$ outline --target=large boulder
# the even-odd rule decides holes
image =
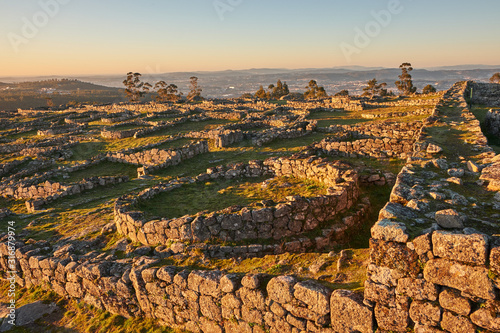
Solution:
[[[447,286],[484,299],[495,299],[495,292],[493,284],[488,275],[488,269],[480,266],[472,266],[445,259],[432,259],[425,265],[424,272],[424,276],[427,281],[440,285]]]
[[[445,209],[447,210],[442,210],[435,213],[435,219],[438,225],[442,227],[447,229],[460,228],[464,228],[464,226],[461,219],[459,215],[455,210],[451,209]]]
[[[347,290],[335,290],[332,294],[330,299],[331,317],[331,326],[334,332],[343,333],[359,332],[364,333],[369,333],[373,332],[373,314],[372,310],[363,304],[363,296]]]

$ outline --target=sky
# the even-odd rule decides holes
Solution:
[[[0,0],[0,77],[13,76],[120,74],[131,71],[149,74],[169,72],[231,70],[255,68],[318,68],[344,66],[398,67],[402,62],[411,62],[414,68],[467,64],[500,65],[499,19],[500,0],[467,1],[461,0],[204,0]]]

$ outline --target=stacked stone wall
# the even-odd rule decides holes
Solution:
[[[223,178],[271,176],[281,176],[285,175],[301,178],[313,179],[328,186],[325,195],[312,198],[292,197],[285,202],[275,206],[258,209],[241,208],[234,212],[218,212],[203,216],[197,215],[165,220],[144,221],[143,213],[135,211],[133,208],[138,202],[147,201],[159,193],[170,191],[183,185],[178,181],[172,181],[141,192],[137,197],[131,198],[121,197],[115,204],[115,221],[118,231],[133,240],[148,245],[168,244],[171,240],[184,241],[205,241],[212,238],[221,240],[236,241],[255,239],[273,239],[278,240],[284,237],[298,235],[316,228],[321,224],[353,206],[359,197],[358,174],[353,170],[330,163],[316,161],[311,157],[310,161],[297,159],[270,159],[262,163],[257,161],[246,164],[238,164],[227,170],[223,168],[213,168],[191,180],[186,180],[186,183],[211,179]]]
[[[474,332],[478,330],[498,331],[498,275],[500,262],[498,239],[469,227],[464,228],[465,216],[454,210],[468,204],[467,199],[459,194],[439,187],[437,181],[433,182],[429,190],[423,184],[423,179],[435,178],[436,174],[424,168],[431,167],[448,170],[449,175],[460,176],[465,170],[451,169],[445,159],[427,159],[412,157],[400,173],[391,194],[390,201],[380,212],[379,220],[371,230],[370,249],[370,263],[368,267],[368,278],[365,284],[364,303],[373,309],[377,326],[383,331],[403,332],[411,329],[417,332]],[[475,118],[466,107],[464,96],[468,83],[462,82],[452,87],[444,96],[445,100],[459,103],[463,122],[475,137],[476,150],[489,154],[490,150]],[[440,148],[428,142],[423,130],[415,145],[415,153],[440,154]],[[429,212],[432,203],[427,200],[428,195],[443,211]],[[475,163],[468,162],[468,168],[474,172],[480,170]],[[414,162],[420,163],[423,169],[413,167]],[[432,117],[441,116],[437,108]],[[448,107],[439,102],[438,106]]]
[[[493,135],[500,137],[500,110],[498,109],[490,109],[487,113],[485,119],[485,127],[487,131]]]

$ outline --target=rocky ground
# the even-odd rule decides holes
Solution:
[[[414,98],[378,103],[330,99],[305,103],[291,102],[281,105],[265,102],[231,100],[190,105],[123,105],[40,113],[23,111],[18,114],[2,113],[0,156],[1,224],[12,227],[19,253],[20,271],[32,270],[27,276],[20,274],[18,320],[22,321],[22,304],[31,304],[40,315],[35,324],[26,321],[27,332],[39,324],[48,330],[98,331],[91,317],[100,317],[104,331],[135,332],[130,325],[149,331],[169,331],[137,317],[147,316],[179,329],[210,331],[241,329],[243,323],[255,332],[267,330],[332,332],[340,329],[332,316],[337,310],[333,306],[327,313],[313,305],[312,296],[330,303],[330,298],[359,304],[367,275],[369,238],[406,242],[426,232],[441,229],[493,235],[499,233],[498,162],[478,122],[464,104],[462,86],[455,86],[442,98]],[[258,208],[234,207],[219,211],[208,201],[201,202],[202,211],[168,220],[156,216],[158,223],[147,223],[138,214],[127,214],[128,231],[122,230],[124,211],[117,204],[162,189],[198,182],[202,184],[219,177],[238,184],[244,176],[263,176],[254,166],[269,158],[304,161],[317,169],[291,164],[301,179],[313,179],[327,185],[317,199],[290,196],[261,201]],[[204,319],[148,310],[164,303],[158,297],[177,284],[183,293],[192,292],[199,310],[188,307],[186,314],[201,311]],[[139,235],[140,228],[152,226],[156,231],[141,231],[145,235],[155,234],[161,221],[170,230],[160,243]],[[227,289],[224,298],[210,283],[233,276],[235,286]],[[124,290],[109,289],[106,295],[91,288],[107,289],[114,273],[124,284]],[[255,237],[234,237],[236,230],[248,227],[254,222]],[[295,289],[291,296],[274,295],[274,283]],[[150,270],[163,265],[173,267],[171,279]],[[338,209],[325,215],[321,203],[332,199]],[[219,272],[216,277],[196,276],[199,269]],[[340,164],[344,173],[337,174],[321,169]],[[262,303],[255,291],[261,289],[271,302]],[[189,235],[200,235],[198,224],[207,227],[202,240]],[[8,249],[2,244],[3,265],[7,266]],[[232,238],[222,235],[218,222],[227,229]],[[220,315],[216,315],[217,302],[225,302]],[[201,290],[194,286],[205,281],[208,289]],[[164,205],[176,205],[166,194]],[[364,331],[373,324],[363,323],[358,330]],[[271,211],[270,226],[266,226],[266,213]],[[233,229],[234,216],[240,216],[236,225],[244,224]],[[141,276],[133,279],[129,266]],[[294,308],[286,304],[293,299],[298,302]],[[37,300],[45,300],[47,304],[39,307]],[[97,270],[86,273],[85,269],[95,266]],[[140,297],[150,298],[147,307]],[[279,280],[292,274],[294,280]],[[337,289],[352,290],[348,292],[330,292]],[[1,301],[8,302],[4,292]],[[305,309],[312,312],[304,318]],[[225,313],[224,306],[234,312]]]

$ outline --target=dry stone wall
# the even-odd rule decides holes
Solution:
[[[201,138],[211,140],[214,142],[215,148],[220,148],[229,146],[234,143],[241,142],[244,138],[242,131],[238,129],[236,130],[226,129],[223,127],[212,130],[210,130],[199,132],[191,132],[186,134],[185,136],[191,138]]]
[[[370,243],[370,260],[364,295],[344,290],[333,290],[313,280],[300,281],[291,276],[240,275],[217,271],[199,271],[181,267],[163,266],[158,258],[141,257],[120,259],[106,253],[86,252],[94,244],[76,241],[58,248],[45,241],[16,242],[15,254],[7,245],[7,234],[0,239],[0,273],[11,271],[9,257],[16,256],[17,283],[22,286],[48,286],[60,295],[73,298],[126,317],[147,317],[165,325],[194,332],[273,332],[288,333],[311,332],[327,333],[348,332],[423,332],[500,332],[500,303],[498,292],[500,285],[500,243],[496,236],[479,231],[484,223],[465,219],[462,208],[473,206],[472,200],[448,189],[444,182],[456,184],[463,178],[483,178],[477,186],[488,186],[493,192],[500,183],[500,161],[493,154],[480,130],[479,123],[466,107],[467,84],[459,83],[450,89],[439,103],[427,123],[441,120],[439,111],[457,107],[461,117],[453,126],[466,126],[469,140],[475,152],[484,157],[483,162],[464,161],[464,168],[458,167],[441,156],[443,149],[430,141],[425,128],[417,132],[412,155],[397,178],[389,203],[381,210],[379,220],[373,228]],[[194,179],[202,181],[219,177],[237,177],[244,173],[248,175],[277,174],[297,170],[307,177],[325,177],[325,169],[331,165],[325,161],[306,161],[302,168],[274,158],[268,163],[253,162],[244,166],[229,168],[214,168]],[[120,198],[114,211],[137,231],[144,226],[143,221],[125,208],[131,198]],[[343,186],[336,181],[339,177],[318,180],[330,183],[332,187]],[[162,188],[153,188],[140,194],[153,194]],[[346,175],[350,184],[357,177],[355,173]],[[443,180],[437,173],[447,172],[450,178]],[[481,206],[494,211],[495,204]],[[354,195],[357,183],[350,187]],[[435,207],[447,208],[435,213]],[[183,225],[190,225],[192,234],[193,220]],[[126,223],[120,220],[118,230]],[[421,157],[428,154],[442,157]],[[270,211],[276,214],[278,205]]]
[[[500,84],[488,83],[484,83],[470,82],[465,93],[465,98],[469,99],[471,96],[471,89],[472,91],[472,95],[471,102],[475,104],[479,104],[484,105],[491,107],[500,107]]]
[[[485,129],[493,135],[500,137],[500,110],[496,109],[491,109],[487,112],[485,120]]]
[[[158,169],[178,164],[185,160],[209,151],[208,141],[200,141],[198,142],[186,145],[177,149],[166,149],[168,150],[154,148],[132,153],[123,152],[113,153],[108,153],[105,157],[110,161],[131,164],[141,166],[138,171],[140,176],[141,176]]]
[[[34,185],[30,187],[19,187],[12,193],[10,188],[5,189],[1,195],[6,196],[13,197],[17,199],[32,199],[25,202],[27,208],[30,213],[40,209],[44,205],[52,201],[65,196],[73,195],[99,187],[108,186],[114,184],[125,182],[130,179],[126,176],[110,176],[108,177],[91,177],[74,184],[67,185],[56,182],[52,183],[48,181],[37,186]]]
[[[348,328],[352,327],[361,332],[373,332],[372,314],[358,295],[348,291],[333,291],[314,280],[300,281],[290,275],[273,277],[262,274],[244,276],[217,271],[198,271],[169,266],[159,266],[159,260],[143,257],[132,259],[120,259],[94,253],[77,254],[76,246],[70,245],[54,250],[48,242],[40,241],[35,243],[16,243],[16,269],[18,273],[17,283],[26,287],[47,285],[59,295],[81,300],[98,308],[127,317],[147,317],[156,320],[161,324],[194,332],[276,332],[284,333],[305,331],[326,333],[349,332]],[[12,269],[8,267],[9,250],[3,241],[0,246],[0,265],[4,272]]]
[[[353,158],[359,157],[388,158],[395,157],[404,159],[412,153],[413,149],[413,145],[423,124],[422,122],[404,123],[388,123],[390,122],[363,126],[348,126],[336,125],[329,128],[329,132],[336,133],[337,135],[324,139],[320,142],[311,146],[310,149],[317,152],[332,156],[352,157]]]
[[[196,177],[196,181],[205,181],[209,179],[242,177],[240,176],[258,177],[263,175],[280,176],[286,175],[301,178],[314,179],[328,186],[326,194],[321,196],[312,198],[292,197],[286,202],[275,206],[252,210],[246,207],[237,211],[212,213],[206,216],[188,216],[167,220],[144,221],[143,214],[132,209],[138,202],[147,200],[161,192],[170,191],[183,185],[176,180],[144,191],[135,198],[121,197],[115,204],[115,221],[118,231],[133,240],[146,245],[165,245],[173,241],[204,241],[211,239],[234,241],[257,239],[273,239],[278,240],[284,237],[298,235],[316,228],[322,223],[353,206],[359,195],[358,176],[355,171],[345,166],[332,164],[312,158],[308,160],[300,159],[268,159],[264,163],[256,161],[245,164],[238,164],[226,170],[222,168],[213,168]],[[189,184],[193,180],[186,180]]]
[[[460,208],[469,206],[468,199],[446,188],[445,181],[435,181],[426,189],[424,179],[435,179],[437,174],[427,168],[445,169],[453,178],[463,177],[464,170],[448,165],[447,159],[425,159],[421,157],[412,157],[398,176],[389,202],[380,212],[379,220],[371,230],[370,251],[370,263],[368,267],[368,278],[365,284],[364,303],[372,307],[378,328],[385,331],[404,332],[412,329],[416,332],[473,332],[477,330],[498,331],[498,271],[499,263],[498,238],[473,229],[481,227],[468,221]],[[480,130],[478,122],[468,110],[464,97],[468,83],[462,82],[455,85],[448,91],[434,112],[433,117],[440,117],[439,108],[449,109],[450,102],[459,103],[462,121],[474,137],[475,149],[489,156],[491,150]],[[441,148],[429,143],[424,130],[415,145],[415,153],[440,154]],[[474,162],[467,162],[468,172],[477,172],[481,169]],[[434,204],[443,209],[435,213],[430,209]],[[414,163],[419,163],[422,167],[415,167]]]

